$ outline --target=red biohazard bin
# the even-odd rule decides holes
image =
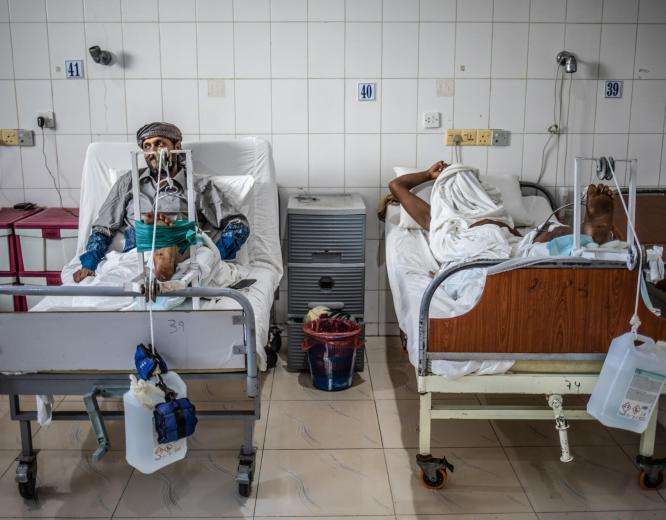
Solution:
[[[350,388],[354,372],[355,358],[357,351],[362,345],[360,338],[361,330],[360,325],[353,321],[340,317],[334,318],[323,317],[303,325],[304,337],[302,349],[307,352],[308,360],[313,383],[316,388],[326,391],[338,391]]]

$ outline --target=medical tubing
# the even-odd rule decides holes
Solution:
[[[154,281],[154,260],[156,232],[158,217],[158,203],[160,196],[160,187],[164,156],[167,152],[163,149],[160,149],[158,155],[158,163],[157,186],[153,212],[153,234],[151,248],[151,261],[149,265],[149,280],[148,287],[145,289],[152,294]],[[154,329],[153,314],[153,295],[149,293],[148,304],[149,318],[151,345],[151,349],[153,356],[155,353]]]
[[[617,190],[618,196],[626,215],[628,224],[632,230],[633,240],[636,244],[637,248],[637,253],[639,261],[638,266],[637,284],[633,316],[630,321],[631,330],[635,337],[641,324],[638,314],[638,309],[640,297],[641,276],[642,276],[643,257],[642,248],[636,232],[633,220],[622,195],[620,187],[617,181],[614,169],[614,165],[609,160],[608,165],[612,174],[613,183],[614,183]]]

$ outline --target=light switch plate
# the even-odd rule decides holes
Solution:
[[[510,142],[510,133],[508,130],[494,129],[492,131],[492,146],[509,146]]]

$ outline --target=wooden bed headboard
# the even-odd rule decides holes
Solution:
[[[589,354],[606,353],[613,338],[629,330],[629,321],[633,313],[637,272],[619,268],[524,268],[505,272],[487,277],[483,294],[475,306],[466,314],[452,318],[430,318],[428,322],[428,352],[512,354],[516,353],[559,354],[572,353]],[[642,324],[640,332],[655,339],[666,340],[666,318],[657,317],[640,301],[639,314]]]

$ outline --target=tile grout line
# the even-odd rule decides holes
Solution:
[[[515,478],[519,484],[525,496],[532,511],[535,515],[539,515],[536,509],[519,476],[517,471],[508,455],[506,448],[502,442],[498,434],[494,424],[492,420],[489,420],[488,422],[498,442],[498,445],[502,451],[513,473]],[[511,446],[514,448],[516,446]]]
[[[115,506],[109,518],[118,518],[115,515],[122,500],[130,483],[133,478],[136,471],[135,467],[131,467],[131,470],[128,478],[119,497]]]

